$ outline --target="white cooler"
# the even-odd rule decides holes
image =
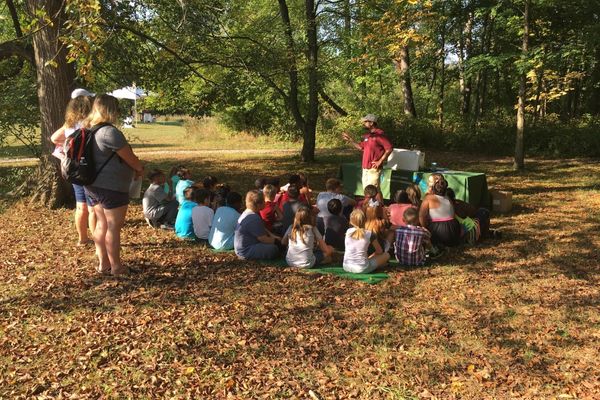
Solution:
[[[386,167],[395,170],[404,170],[417,171],[425,166],[425,153],[418,150],[396,149],[394,148],[387,161]]]

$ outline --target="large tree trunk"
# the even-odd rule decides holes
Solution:
[[[28,6],[30,14],[37,16],[42,15],[52,19],[52,23],[48,24],[43,18],[39,18],[38,23],[40,28],[33,36],[34,55],[37,75],[37,87],[41,119],[41,139],[43,156],[40,161],[40,175],[33,199],[39,199],[50,208],[57,208],[72,203],[72,190],[69,184],[62,179],[59,172],[59,163],[54,157],[50,156],[54,147],[50,139],[52,133],[64,124],[64,113],[70,96],[70,92],[73,88],[75,75],[73,66],[67,63],[66,56],[66,46],[59,40],[60,30],[64,22],[64,2],[60,0],[28,0]]]
[[[524,169],[524,142],[525,120],[526,85],[526,70],[521,70],[520,79],[517,114],[517,129],[515,151],[514,162],[513,166],[515,170],[520,170]],[[529,31],[529,22],[530,0],[525,0],[524,19],[524,29],[522,43],[522,59],[523,61],[528,57]]]
[[[318,48],[317,37],[316,8],[314,0],[305,0],[306,24],[306,33],[308,45],[308,95],[309,99],[307,116],[305,120],[303,148],[301,154],[303,161],[308,162],[314,161],[315,157],[316,137],[316,128],[318,117],[319,108],[318,89],[318,75],[317,64]]]
[[[410,61],[409,50],[407,46],[403,46],[400,51],[399,55],[399,59],[394,61],[396,68],[400,75],[402,82],[402,89],[404,101],[403,111],[405,115],[415,118],[417,117],[416,110],[414,103],[410,71]]]

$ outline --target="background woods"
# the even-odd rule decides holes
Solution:
[[[393,136],[397,146],[472,150],[515,155],[515,168],[524,168],[524,154],[599,156],[598,122],[600,90],[599,0],[583,1],[533,0],[515,1],[464,0],[300,1],[153,1],[107,2],[99,0],[4,1],[0,13],[0,123],[2,139],[14,134],[28,143],[37,156],[48,155],[48,134],[58,126],[69,91],[77,85],[101,92],[134,82],[153,93],[142,106],[164,114],[214,115],[233,130],[275,136],[285,141],[302,140],[302,160],[314,161],[317,136],[327,144],[337,144],[337,132],[350,128],[356,130],[356,118],[369,111],[379,114],[384,129]],[[62,195],[44,196],[59,205]],[[39,126],[42,138],[32,137],[32,131]],[[56,193],[57,185],[44,188]]]

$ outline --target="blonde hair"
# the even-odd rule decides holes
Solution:
[[[246,208],[251,210],[255,212],[259,211],[259,206],[264,203],[264,198],[263,193],[257,190],[253,190],[248,192],[246,196],[245,201]]]
[[[386,223],[384,214],[384,210],[382,206],[378,205],[376,206],[367,206],[365,209],[366,222],[365,223],[365,229],[371,231],[375,234],[379,236],[383,235],[385,228]]]
[[[96,96],[89,119],[89,125],[92,126],[102,123],[107,123],[116,124],[119,116],[119,106],[118,101],[115,97],[105,94]]]
[[[270,184],[266,184],[263,188],[263,193],[266,200],[273,201],[273,200],[275,197],[276,193],[276,189],[274,185]]]
[[[351,234],[351,238],[358,240],[365,238],[365,227],[366,217],[364,212],[360,209],[354,209],[350,215],[350,221],[349,219],[350,224],[355,228],[355,231]]]
[[[92,109],[92,99],[87,96],[79,96],[68,101],[67,107],[65,111],[65,126],[69,128],[73,128],[79,123],[85,123]]]
[[[311,215],[310,210],[306,207],[300,207],[297,211],[295,215],[290,236],[290,239],[295,242],[297,242],[298,237],[303,244],[306,244],[304,238],[304,234],[311,226]]]

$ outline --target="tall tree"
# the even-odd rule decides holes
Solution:
[[[34,195],[33,200],[39,200],[53,209],[68,204],[72,197],[72,190],[60,176],[58,162],[50,155],[53,149],[50,139],[51,134],[63,124],[64,113],[75,76],[73,66],[67,63],[66,48],[60,39],[62,26],[65,20],[65,2],[60,0],[27,0],[22,18],[13,0],[5,0],[10,11],[15,30],[16,39],[0,44],[0,60],[4,57],[16,55],[33,63],[36,71],[38,100],[41,118],[40,125],[42,149],[41,157],[37,172],[22,188],[32,190]],[[33,31],[31,35],[32,45],[24,38],[20,23],[21,18],[30,21]]]
[[[514,170],[523,170],[525,165],[524,160],[525,157],[524,150],[525,118],[525,110],[527,79],[525,65],[528,57],[529,47],[530,15],[530,0],[525,0],[523,18],[523,31],[521,52],[522,54],[521,59],[519,85],[519,92],[517,109],[515,153],[514,158]]]

